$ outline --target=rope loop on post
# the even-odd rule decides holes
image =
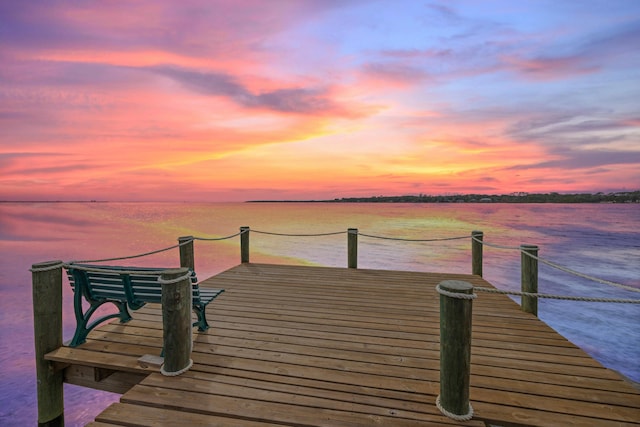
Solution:
[[[189,272],[184,275],[173,279],[162,279],[162,277],[158,277],[157,281],[161,284],[171,284],[178,283],[184,280],[190,280],[192,276],[192,272]]]
[[[436,290],[439,294],[454,298],[460,299],[471,300],[477,298],[477,294],[474,293],[470,294],[461,293],[455,292],[451,292],[444,289],[439,284],[436,286]]]
[[[61,262],[45,267],[33,267],[28,270],[33,273],[41,272],[45,272],[55,270],[65,266],[65,263]]]
[[[194,242],[195,238],[192,236],[187,236],[183,239],[184,238],[179,238],[179,241],[178,246],[181,247],[189,244],[190,243]],[[181,239],[183,240],[180,240]]]
[[[193,364],[193,360],[189,358],[189,362],[186,367],[183,368],[177,371],[172,372],[168,372],[164,370],[164,364],[161,366],[160,371],[162,375],[167,376],[177,376],[183,373],[188,371],[192,366]]]
[[[469,403],[468,408],[468,413],[464,415],[458,415],[448,411],[443,407],[442,407],[440,399],[440,395],[438,395],[436,399],[436,406],[440,411],[444,415],[454,420],[459,421],[468,421],[472,419],[474,412],[471,403]]]

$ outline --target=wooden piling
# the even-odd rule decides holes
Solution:
[[[195,271],[194,245],[193,240],[193,236],[184,236],[178,238],[179,247],[180,255],[180,266],[187,268],[192,271]]]
[[[538,246],[534,245],[521,245],[521,291],[529,293],[538,293],[538,260],[533,257],[538,257]],[[522,296],[521,301],[521,309],[526,312],[538,315],[538,299],[534,297]]]
[[[35,357],[37,384],[38,427],[55,427],[64,426],[63,370],[54,371],[50,362],[44,359],[45,354],[62,347],[62,261],[50,261],[32,265],[32,288],[34,323]]]
[[[439,283],[437,289],[440,294],[440,395],[437,401],[438,408],[446,415],[470,419],[473,414],[469,401],[470,373],[472,301],[473,287],[470,283],[457,280],[447,280]]]
[[[348,239],[348,268],[357,268],[358,254],[358,228],[349,228],[347,233]]]
[[[192,343],[192,322],[191,318],[192,304],[192,286],[189,272],[187,268],[165,270],[161,275],[162,293],[161,300],[162,306],[163,328],[164,364],[161,371],[164,375],[177,375],[189,369],[192,363],[190,358]]]
[[[241,263],[249,263],[250,256],[249,247],[249,241],[250,227],[244,226],[239,228],[241,233],[240,237],[241,251]]]
[[[471,243],[472,249],[472,274],[482,277],[483,273],[483,231],[472,231],[471,235],[472,239]]]

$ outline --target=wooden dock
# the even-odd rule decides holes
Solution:
[[[86,343],[76,348],[61,347],[45,357],[65,372],[65,382],[123,393],[121,399],[98,416],[92,426],[172,426],[176,425],[229,426],[403,426],[458,425],[607,426],[640,425],[640,392],[614,372],[603,367],[532,314],[525,313],[507,296],[483,293],[473,303],[473,321],[470,400],[476,413],[470,422],[456,422],[442,415],[434,404],[439,391],[439,297],[434,288],[442,280],[465,280],[476,286],[492,286],[478,276],[467,275],[257,264],[244,263],[204,281],[200,285],[226,289],[225,293],[210,305],[207,314],[212,328],[202,334],[194,330],[193,367],[184,374],[173,377],[162,376],[157,367],[141,367],[137,359],[146,354],[159,355],[162,344],[161,307],[151,305],[133,313],[134,319],[127,324],[109,323],[91,332]]]

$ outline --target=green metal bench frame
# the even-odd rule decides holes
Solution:
[[[74,310],[76,321],[76,330],[68,346],[75,347],[85,342],[89,332],[102,323],[110,319],[119,318],[122,324],[132,319],[129,309],[138,310],[147,303],[161,303],[162,286],[158,279],[167,268],[151,268],[95,265],[81,264],[71,264],[66,268],[69,282],[74,292]],[[205,314],[206,306],[224,291],[224,289],[208,289],[199,287],[195,272],[191,271],[191,277],[193,297],[192,306],[197,316],[197,321],[192,324],[200,331],[206,331],[209,327]],[[100,306],[106,303],[112,303],[118,308],[118,312],[104,315],[92,321],[92,317]],[[83,306],[83,298],[90,306],[85,310]]]

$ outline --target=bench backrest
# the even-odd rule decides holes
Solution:
[[[146,303],[161,303],[162,286],[158,279],[166,268],[150,268],[94,265],[77,264],[75,269],[73,264],[67,268],[68,279],[75,293],[78,291],[77,287],[78,283],[87,300],[96,300],[103,299],[125,301],[134,309]],[[200,293],[195,272],[191,272],[194,303],[198,303],[200,299]]]

